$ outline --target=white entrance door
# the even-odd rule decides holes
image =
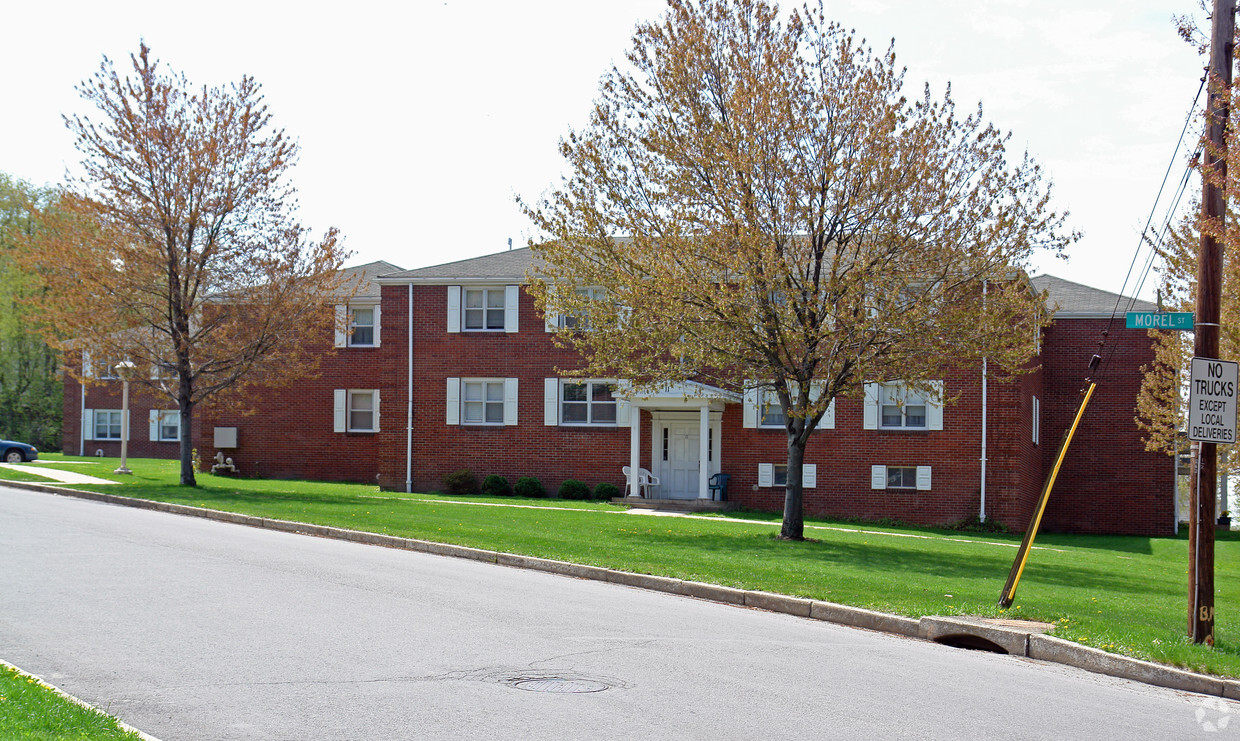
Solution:
[[[664,476],[661,481],[665,497],[677,499],[697,498],[699,494],[699,423],[669,422],[665,426],[667,438],[666,447],[667,457],[664,463]]]

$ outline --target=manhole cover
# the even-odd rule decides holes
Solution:
[[[583,679],[576,679],[553,677],[543,677],[541,678],[518,678],[509,680],[509,684],[518,689],[534,692],[557,693],[590,693],[603,691],[609,689],[609,685],[598,681]]]

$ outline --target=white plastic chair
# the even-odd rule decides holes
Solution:
[[[660,479],[652,474],[649,470],[640,467],[638,477],[639,491],[643,497],[649,498],[653,498],[653,489],[661,485]]]

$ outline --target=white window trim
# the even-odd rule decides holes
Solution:
[[[466,378],[455,377],[447,379],[446,408],[446,424],[476,427],[490,427],[513,426],[518,425],[518,378]],[[465,402],[464,386],[470,383],[501,384],[504,390],[503,399],[503,422],[485,422],[485,404],[490,403],[485,400],[485,385],[483,391],[484,421],[465,421]]]
[[[544,378],[544,426],[555,426],[602,428],[621,428],[630,426],[631,403],[626,399],[620,397],[622,384],[614,379],[578,379]],[[613,395],[616,405],[616,422],[562,422],[563,385],[569,383],[605,383],[613,386]]]
[[[775,469],[779,466],[786,466],[786,463],[759,463],[758,468],[758,487],[763,488],[771,488],[784,485],[775,485]],[[816,465],[802,462],[802,489],[816,489]]]
[[[149,411],[149,426],[150,440],[154,442],[179,442],[181,438],[181,418],[179,410],[159,410],[153,409]],[[165,417],[171,417],[176,420],[177,432],[177,436],[173,438],[164,437],[163,432],[164,426],[163,421]]]
[[[116,437],[97,437],[97,416],[100,414],[113,414],[121,415],[122,410],[118,409],[90,409],[86,412],[89,419],[88,431],[86,440],[109,441],[115,441],[119,442],[125,430],[124,421],[122,417],[121,434]],[[132,430],[130,429],[130,434],[129,438],[132,439]]]
[[[335,389],[333,407],[333,431],[337,433],[346,433],[368,434],[380,432],[380,391],[376,389]],[[355,428],[351,427],[352,415],[352,400],[354,396],[364,394],[371,395],[373,404],[372,428]]]
[[[936,431],[943,431],[943,411],[944,385],[941,379],[925,383],[932,394],[937,389],[938,400],[924,398],[926,409],[926,427],[883,426],[881,410],[884,388],[898,389],[903,393],[908,392],[903,382],[898,381],[882,383],[868,382],[864,384],[864,400],[863,429],[872,430],[913,432]]]
[[[763,424],[761,411],[768,394],[774,404],[778,404],[778,396],[774,389],[767,386],[763,386],[755,381],[748,381],[743,396],[743,427],[755,429],[774,430],[785,430],[784,424]],[[815,429],[822,430],[835,428],[835,399],[833,399],[819,421]],[[815,382],[814,388],[818,389],[815,400],[821,392],[822,386]],[[794,391],[797,387],[795,382],[790,382],[790,390]]]
[[[359,301],[344,305],[336,305],[335,336],[334,347],[348,347],[365,348],[380,347],[381,308],[378,301]],[[373,309],[372,322],[373,333],[372,343],[354,343],[355,330],[353,321],[354,309]]]
[[[901,468],[915,468],[915,487],[891,487],[889,490],[899,492],[924,491],[932,491],[932,466],[897,466]],[[887,481],[887,465],[871,465],[871,490],[888,490]]]
[[[519,315],[520,285],[492,285],[447,285],[447,332],[452,333],[517,333],[519,329]],[[465,291],[483,291],[483,328],[467,328],[465,319],[466,313]],[[503,307],[504,323],[502,328],[485,328],[487,312],[500,307],[487,308],[487,293],[501,291],[504,297]]]

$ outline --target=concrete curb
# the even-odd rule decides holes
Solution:
[[[458,558],[616,584],[774,612],[902,636],[950,643],[953,637],[977,637],[1002,648],[1007,653],[1161,687],[1240,700],[1240,681],[1191,672],[1111,653],[1030,630],[989,624],[980,620],[961,617],[928,616],[918,619],[872,611],[867,609],[759,591],[750,591],[660,576],[612,570],[606,568],[401,537],[273,519],[28,482],[0,481],[0,485],[265,529]]]

